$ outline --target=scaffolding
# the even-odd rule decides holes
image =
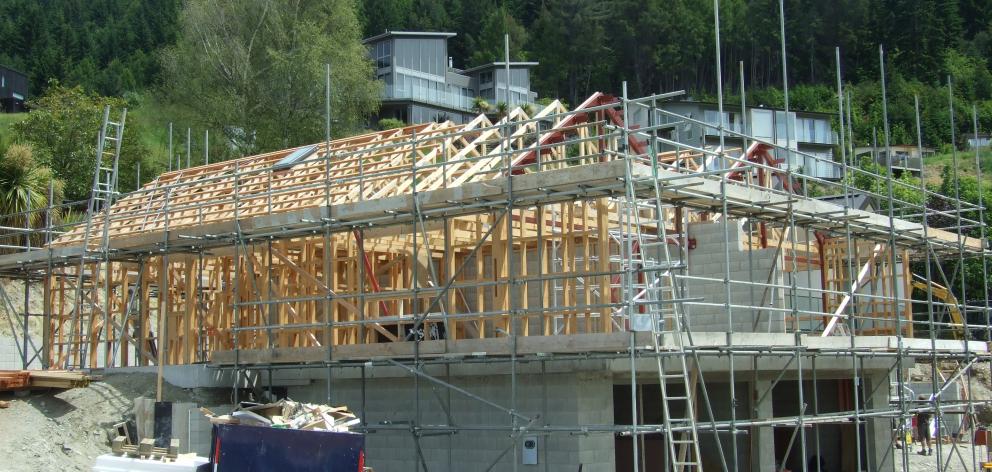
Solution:
[[[87,202],[63,203],[4,217],[0,242],[0,276],[25,281],[23,308],[0,290],[24,365],[97,369],[204,364],[233,375],[235,400],[267,382],[271,392],[273,372],[298,369],[323,373],[329,400],[343,377],[360,379],[364,396],[371,369],[395,369],[412,376],[412,418],[363,424],[360,431],[411,437],[410,469],[432,470],[420,442],[432,436],[503,433],[507,446],[491,457],[488,469],[516,467],[523,436],[606,435],[630,445],[630,470],[769,470],[818,470],[830,432],[845,432],[843,468],[880,471],[894,463],[893,440],[918,412],[934,412],[945,435],[975,437],[975,410],[989,402],[943,395],[953,388],[970,394],[974,368],[992,363],[988,294],[966,294],[965,262],[980,260],[982,284],[986,288],[988,249],[983,202],[968,204],[957,193],[957,153],[954,158],[955,195],[946,196],[895,178],[890,164],[881,175],[858,168],[838,67],[839,162],[729,128],[670,111],[663,106],[682,92],[634,98],[596,93],[570,111],[557,101],[536,112],[517,107],[501,117],[481,115],[467,123],[429,123],[335,140],[245,158],[170,171],[98,212],[91,206],[84,223],[66,224],[61,216]],[[629,416],[623,421],[551,423],[546,383],[541,408],[527,410],[518,397],[522,373],[585,362],[628,365],[615,379],[629,390]],[[505,421],[465,424],[446,409],[443,421],[424,419],[420,397],[427,385],[444,409],[456,395],[501,414]],[[454,366],[501,366],[509,381],[507,398],[486,398],[448,374]],[[943,471],[951,461],[976,471],[983,460],[936,441],[935,465]],[[928,366],[931,395],[923,402],[908,394],[910,366]],[[719,146],[692,146],[682,134],[685,127],[717,133]],[[798,161],[835,169],[840,181],[812,177],[789,164]],[[795,408],[774,409],[769,400],[791,382]],[[850,187],[856,175],[884,183],[883,193]],[[31,285],[42,287],[44,313],[30,312]],[[44,320],[41,343],[28,334],[31,317]],[[853,207],[856,194],[879,203],[875,211]],[[958,431],[945,431],[951,414],[964,418]],[[771,457],[761,457],[755,445],[771,441]],[[466,470],[449,452],[446,470]],[[665,453],[652,452],[651,439],[661,436]],[[922,202],[897,198],[908,193],[920,193]],[[838,399],[828,408],[824,388]],[[116,198],[116,184],[100,190]],[[954,263],[955,273],[945,273],[943,262]]]
[[[570,112],[556,102],[531,115],[519,107],[495,122],[483,114],[466,124],[430,123],[169,172],[71,228],[57,223],[61,207],[51,206],[5,220],[47,221],[41,228],[5,227],[2,275],[43,286],[45,335],[31,355],[26,327],[21,341],[25,366],[38,357],[45,367],[103,368],[204,363],[237,373],[236,388],[260,381],[259,373],[302,368],[325,370],[330,397],[335,373],[384,366],[406,370],[420,383],[440,386],[506,413],[509,422],[475,426],[425,423],[363,425],[369,430],[423,435],[500,430],[511,435],[509,452],[523,435],[606,434],[632,438],[634,469],[646,468],[644,437],[660,434],[667,440],[666,470],[700,470],[704,467],[743,470],[742,437],[764,427],[790,432],[782,464],[799,449],[802,459],[819,454],[819,430],[827,425],[853,425],[856,465],[875,469],[878,458],[861,452],[870,424],[903,424],[919,410],[972,415],[983,401],[906,398],[906,368],[916,361],[930,364],[934,393],[971,379],[970,369],[990,361],[987,300],[933,296],[964,281],[941,271],[941,261],[986,260],[984,208],[919,187],[931,205],[899,200],[892,189],[909,186],[889,175],[867,175],[885,181],[886,195],[849,187],[849,179],[830,181],[805,175],[781,164],[782,152],[840,168],[841,175],[868,174],[845,160],[833,162],[667,110],[660,105],[680,92],[633,99],[596,94]],[[592,359],[630,361],[630,424],[549,424],[516,408],[517,370],[522,363],[549,364]],[[785,415],[737,415],[737,408],[713,404],[706,386],[719,377],[735,403],[737,384],[768,359],[785,360],[785,366],[756,399],[756,406],[784,379],[796,380],[799,410]],[[431,365],[504,363],[512,381],[510,406],[484,398],[428,372]],[[818,412],[817,385],[817,363],[846,363],[847,409]],[[679,131],[686,123],[747,142],[746,148],[698,148],[680,141]],[[696,264],[697,228],[715,228],[723,241],[711,262]],[[878,213],[836,204],[815,195],[851,195],[857,191],[883,203]],[[659,423],[643,422],[643,388],[661,388],[664,412]],[[860,381],[866,360],[889,364],[885,385]],[[941,381],[937,368],[948,361],[958,366],[953,377]],[[99,238],[106,238],[99,260],[84,263]],[[717,463],[699,450],[701,440],[720,451]],[[5,293],[7,308],[25,319],[36,314],[14,307]],[[912,300],[913,287],[925,289],[927,300]],[[977,465],[977,457],[937,456]],[[884,405],[872,400],[880,387],[886,390]],[[410,462],[428,468],[420,452]],[[656,366],[653,374],[639,366],[646,360]],[[80,302],[81,283],[92,296]],[[977,426],[966,420],[969,436]]]

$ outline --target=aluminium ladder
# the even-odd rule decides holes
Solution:
[[[85,227],[75,277],[75,303],[71,317],[67,353],[63,363],[65,369],[85,368],[90,337],[95,334],[99,338],[99,327],[94,318],[98,311],[104,313],[103,323],[111,323],[110,316],[99,306],[100,284],[109,278],[101,276],[102,270],[111,271],[108,253],[109,239],[109,218],[111,205],[119,194],[117,190],[119,159],[127,111],[123,108],[117,122],[110,120],[110,105],[104,108],[97,144],[95,169],[90,197],[88,201]],[[94,219],[99,216],[103,218],[102,231],[99,240],[94,242],[91,234],[94,227]]]
[[[637,279],[628,282],[632,289],[629,309],[631,329],[635,331],[650,331],[658,371],[667,449],[669,469],[676,472],[702,470],[698,429],[696,419],[696,388],[700,379],[690,359],[692,353],[686,348],[691,339],[675,273],[685,268],[684,262],[673,260],[669,244],[669,232],[666,227],[665,208],[662,203],[660,184],[655,176],[635,179],[631,171],[632,158],[628,158],[627,175],[627,195],[622,205],[627,219],[629,250],[628,273],[636,274]],[[683,386],[683,392],[672,392],[669,382]],[[639,190],[649,185],[653,187],[646,196],[641,195]]]

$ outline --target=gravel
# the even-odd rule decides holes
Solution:
[[[951,444],[941,444],[942,470],[946,472],[972,472],[981,470],[981,462],[987,460],[988,449],[984,446],[974,446],[970,444],[959,443],[954,451]],[[919,446],[914,444],[908,455],[908,472],[921,472],[938,471],[936,447],[932,456],[923,456],[918,454]],[[902,450],[894,448],[896,470],[901,472],[903,463]],[[974,450],[975,455],[974,462],[972,454]]]
[[[155,397],[155,376],[151,374],[115,374],[90,383],[89,387],[62,391],[36,391],[22,397],[9,392],[0,392],[0,400],[10,401],[10,407],[0,411],[0,472],[43,471],[90,471],[97,456],[110,452],[110,429],[132,412],[134,397]],[[166,384],[164,395],[170,401],[188,401],[212,404],[217,402],[217,392],[180,389]]]

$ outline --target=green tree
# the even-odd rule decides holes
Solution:
[[[7,0],[0,3],[0,43],[4,45],[0,63],[23,70],[31,79],[31,93],[44,93],[50,79],[58,79],[63,84],[78,85],[105,95],[115,95],[144,88],[154,83],[158,76],[159,68],[152,52],[173,41],[180,0],[68,0],[53,2],[39,2],[31,0]]]
[[[105,107],[109,105],[116,114],[127,105],[121,98],[105,97],[85,92],[81,87],[66,87],[53,82],[43,96],[29,102],[31,110],[26,119],[14,124],[12,128],[15,140],[32,145],[35,154],[34,159],[42,165],[51,168],[55,176],[65,182],[65,196],[71,201],[86,199],[90,195],[95,166],[97,136]],[[132,189],[138,163],[147,160],[148,152],[139,139],[141,130],[126,124],[119,163],[119,183],[122,190]],[[146,171],[151,163],[145,162]]]
[[[887,198],[888,190],[886,179],[882,178],[888,174],[887,169],[876,163],[869,157],[863,157],[857,166],[859,171],[851,169],[846,177],[849,186],[872,193],[873,197],[880,200],[880,209],[887,211],[889,202]],[[920,186],[920,180],[907,172],[898,176],[894,179],[902,184],[892,186],[893,200],[898,202],[892,207],[898,217],[903,213],[916,214],[919,210],[907,208],[906,203],[918,206],[923,205],[925,200],[922,193],[918,190]]]
[[[488,101],[481,97],[475,97],[473,100],[472,112],[473,111],[479,114],[488,113],[492,108],[491,104]]]
[[[507,103],[503,101],[498,101],[495,106],[494,109],[497,119],[500,120],[507,116],[509,112],[509,107]]]
[[[540,64],[536,70],[534,82],[544,94],[567,98],[570,103],[581,103],[583,98],[597,86],[610,81],[605,77],[616,77],[616,72],[604,66],[609,58],[604,24],[610,16],[609,5],[593,0],[553,0],[548,2],[539,14],[532,28],[530,46],[535,58]]]
[[[362,4],[361,14],[364,26],[364,35],[368,37],[380,34],[388,30],[401,30],[407,27],[406,22],[413,14],[413,0],[365,0]]]
[[[483,22],[481,30],[477,34],[469,33],[469,42],[472,53],[469,59],[469,66],[475,66],[493,62],[502,62],[505,56],[504,35],[509,34],[510,57],[512,61],[519,61],[528,59],[524,47],[527,41],[527,30],[511,16],[505,8],[496,8],[489,13]]]
[[[4,226],[33,228],[43,225],[45,213],[39,210],[48,206],[50,185],[57,201],[61,199],[62,183],[54,177],[52,170],[36,161],[31,146],[22,144],[10,145],[0,159],[0,216],[0,221]],[[4,244],[20,245],[24,243],[23,235],[0,237]]]
[[[449,6],[445,3],[451,3],[441,0],[413,0],[413,6],[410,18],[412,29],[422,31],[441,31],[450,29],[451,25],[451,20],[449,14]]]
[[[342,135],[362,128],[368,116],[377,110],[381,84],[373,79],[373,68],[361,39],[361,32],[353,1],[347,0],[282,2],[270,0],[248,0],[240,2],[219,2],[204,0],[192,0],[185,3],[179,19],[180,31],[176,45],[168,48],[161,55],[166,99],[186,109],[211,129],[224,129],[229,142],[245,154],[294,146],[322,139],[324,132],[324,63],[331,63],[332,111],[336,122],[335,135]]]
[[[949,229],[956,232],[957,223],[957,205],[952,199],[957,193],[960,197],[963,204],[979,205],[979,185],[974,175],[964,175],[959,171],[956,177],[949,165],[942,169],[941,182],[933,190],[950,198],[931,197],[927,207],[935,211],[929,215],[928,221],[931,227]],[[983,283],[982,258],[968,258],[963,261],[964,280],[962,285],[960,260],[954,256],[939,262],[950,283],[949,287],[959,300],[981,300],[991,288]],[[963,220],[962,225],[966,226],[962,233],[974,238],[980,237],[982,229]],[[992,201],[992,186],[983,181],[981,203],[986,206]],[[963,210],[960,217],[974,221],[979,221],[979,212]],[[970,313],[968,323],[985,323],[984,314]],[[983,211],[986,238],[989,234],[988,225],[992,224],[992,212]],[[938,283],[945,284],[944,278],[938,278],[939,271],[934,270],[934,278]],[[960,154],[959,159],[973,159],[974,155]],[[937,211],[946,212],[938,215]]]
[[[401,120],[393,118],[383,118],[378,121],[378,128],[381,130],[386,130],[402,128],[408,125]]]

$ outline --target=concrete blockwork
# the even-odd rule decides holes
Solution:
[[[20,351],[23,347],[17,343],[13,337],[0,337],[0,370],[19,370],[23,368],[23,364]],[[35,359],[28,365],[29,369],[36,369],[41,367],[39,360]],[[29,357],[31,357],[30,353],[33,349],[29,343]],[[34,341],[36,345],[40,345],[40,341]]]
[[[690,238],[695,240],[695,248],[688,251],[688,275],[708,278],[714,280],[693,280],[687,284],[687,298],[702,297],[702,302],[688,304],[686,311],[690,316],[691,329],[695,331],[727,331],[730,326],[725,304],[782,308],[783,295],[778,289],[744,284],[731,284],[729,302],[723,281],[727,274],[727,256],[725,252],[729,244],[730,270],[730,280],[752,280],[756,282],[783,285],[784,279],[779,266],[780,257],[776,257],[777,248],[770,248],[746,251],[747,237],[742,228],[741,220],[731,220],[726,230],[723,222],[707,222],[690,224],[688,232]],[[733,308],[733,330],[739,332],[785,332],[785,317],[781,311],[758,310],[751,308]]]
[[[408,471],[413,463],[423,460],[432,471],[486,470],[494,464],[493,471],[514,470],[514,461],[519,471],[576,472],[581,464],[583,472],[612,472],[614,468],[614,435],[607,433],[538,435],[538,465],[522,465],[520,456],[521,440],[512,438],[509,431],[485,431],[491,425],[511,425],[511,417],[508,413],[474,399],[421,379],[418,388],[412,377],[378,376],[375,370],[370,370],[364,386],[364,403],[362,396],[363,385],[361,379],[336,379],[333,384],[333,403],[347,405],[361,415],[372,431],[367,436],[367,463],[378,472]],[[527,374],[517,376],[516,411],[532,420],[518,419],[517,426],[552,424],[613,424],[612,377],[607,373],[583,372],[579,373]],[[431,374],[506,408],[512,408],[511,375],[445,377],[443,368],[434,367]],[[414,420],[423,425],[446,425],[450,414],[450,422],[460,428],[456,434],[432,435],[426,430],[419,440],[420,457],[412,434],[405,426]],[[289,397],[299,401],[326,402],[326,384],[318,379],[311,386],[289,387]],[[421,416],[418,420],[415,404],[396,400],[419,398]]]

